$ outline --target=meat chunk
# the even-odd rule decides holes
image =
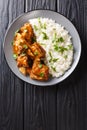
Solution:
[[[19,31],[24,39],[25,39],[29,42],[32,43],[34,41],[32,41],[34,38],[35,37],[32,26],[28,23],[25,23],[27,24],[23,24],[25,25],[21,27]]]
[[[40,43],[35,43],[33,44],[32,44],[30,48],[35,57],[44,58],[46,53],[44,49],[38,44]]]
[[[20,55],[19,57],[18,55],[17,62],[17,66],[19,67],[19,71],[23,74],[25,75],[29,75],[31,72],[33,61],[26,55],[24,56]]]
[[[22,39],[15,40],[13,44],[13,52],[18,55],[26,51],[27,48],[28,50],[28,43],[25,41],[27,40],[25,40],[21,38]]]
[[[18,55],[17,62],[17,66],[20,67],[29,67],[28,61],[28,57],[26,55],[24,56],[20,55],[19,57]]]
[[[19,71],[24,75],[28,74],[27,73],[26,68],[24,67],[19,67]]]
[[[19,67],[19,71],[24,75],[29,75],[31,72],[31,68],[29,67],[25,68],[27,67]]]
[[[27,52],[27,54],[31,59],[35,59],[35,55],[32,53],[31,49],[28,49]]]
[[[49,68],[43,63],[41,63],[41,59],[45,58],[46,53],[44,49],[35,41],[36,39],[32,26],[28,23],[24,24],[15,34],[13,41],[13,51],[14,55],[13,56],[15,59],[20,72],[24,75],[30,75],[30,78],[42,81],[44,80],[48,80],[49,76]]]
[[[26,67],[26,72],[29,76],[30,74],[32,69],[33,68],[29,67],[27,69]]]
[[[36,58],[34,61],[32,69],[30,74],[30,78],[42,81],[47,80],[48,80],[49,76],[49,69],[46,65],[42,64],[41,63],[41,62],[39,58]]]

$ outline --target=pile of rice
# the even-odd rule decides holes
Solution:
[[[59,77],[65,73],[65,71],[69,69],[73,59],[73,46],[71,41],[71,37],[66,29],[64,29],[64,27],[54,21],[54,20],[46,18],[43,18],[39,17],[41,18],[30,19],[29,22],[32,26],[34,30],[34,32],[36,36],[37,42],[41,44],[40,45],[44,48],[46,52],[46,56],[45,63],[49,68],[49,72],[52,76],[53,77]]]

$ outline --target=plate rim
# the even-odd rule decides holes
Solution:
[[[33,9],[35,10],[31,10],[27,12],[25,12],[21,14],[12,21],[9,25],[6,31],[3,42],[3,48],[5,57],[7,64],[14,75],[20,79],[24,82],[28,82],[26,83],[31,84],[33,85],[46,87],[47,86],[51,86],[61,83],[59,82],[63,82],[65,80],[73,73],[79,62],[81,57],[82,46],[81,43],[81,39],[77,29],[73,23],[72,23],[73,22],[68,19],[70,18],[68,18],[61,13],[59,12],[53,11],[55,10],[45,9]],[[73,69],[71,66],[72,69],[69,74],[68,74],[58,82],[53,83],[53,81],[50,85],[49,83],[47,84],[39,84],[38,82],[42,83],[40,82],[42,81],[37,81],[37,84],[35,84],[32,82],[30,82],[23,80],[24,79],[19,76],[15,74],[17,73],[14,73],[14,72],[10,66],[6,58],[4,47],[5,47],[5,40],[8,33],[8,32],[12,26],[13,24],[14,23],[19,19],[24,16],[32,12],[36,12],[37,11],[44,11],[53,12],[60,15],[66,19],[71,23],[74,28],[79,38],[80,47],[78,55],[78,59],[76,61],[75,66],[74,64]],[[44,83],[46,82],[44,81],[43,81]]]

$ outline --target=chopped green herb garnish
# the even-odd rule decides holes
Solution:
[[[56,30],[56,28],[53,28],[53,30]]]
[[[54,61],[52,62],[56,62],[58,59],[58,58],[56,58],[52,60]]]
[[[59,48],[57,44],[54,45],[54,50],[58,51]]]
[[[62,53],[64,53],[62,52],[69,50],[67,48],[60,46],[62,47],[59,47],[58,51]]]
[[[54,33],[52,42],[54,42],[52,43],[56,42],[57,36],[57,35],[58,34]]]
[[[50,51],[49,54],[51,59],[49,60],[52,60],[53,56],[52,58],[52,55]],[[51,62],[52,61],[50,61],[50,62]]]
[[[52,66],[51,67],[53,70],[54,71],[56,72],[56,68]]]
[[[18,56],[17,54],[13,54],[13,58],[16,60]]]
[[[52,62],[52,59],[50,59],[49,62]]]
[[[40,17],[38,17],[38,21],[40,21]]]
[[[49,62],[55,62],[59,59],[57,58],[53,58],[51,52],[49,52],[50,58]]]
[[[32,37],[32,41],[33,43],[36,42],[36,38],[34,37]]]
[[[68,45],[69,50],[73,49],[73,47],[71,43],[70,45]]]
[[[44,29],[46,29],[46,23],[44,23],[43,26]]]
[[[44,43],[39,43],[42,45],[47,45]]]
[[[43,36],[44,41],[45,40],[49,39],[46,33],[44,32],[42,32]]]
[[[63,37],[59,37],[61,38],[58,38],[58,42],[64,42],[64,41]]]
[[[40,20],[40,18],[38,18],[38,22],[39,22],[41,28],[43,28],[43,26]]]
[[[49,74],[49,78],[52,78],[52,74]]]
[[[18,30],[16,30],[15,33],[15,35],[20,31]]]
[[[37,32],[38,28],[35,24],[34,26],[35,32],[36,30]]]
[[[46,29],[46,23],[43,24],[40,19],[39,17],[38,19],[38,23],[39,21],[40,28]]]
[[[21,56],[25,56],[26,54],[25,53],[21,53]]]
[[[55,62],[59,59],[58,58],[56,59],[50,59],[49,62]]]
[[[63,37],[58,38],[57,35],[57,33],[54,33],[53,38],[53,42],[52,40],[53,44],[55,42],[64,42],[64,41]]]
[[[67,55],[65,55],[64,58],[67,59]]]
[[[51,52],[49,52],[50,58],[49,62],[52,62],[53,58]]]
[[[69,50],[68,49],[62,46],[58,47],[59,46],[55,44],[54,46],[54,50],[62,53],[65,51]]]
[[[53,33],[55,34],[53,36],[55,40],[57,37],[57,33]]]
[[[40,62],[39,67],[40,68],[42,68],[42,64]]]
[[[36,57],[38,55],[38,51],[35,51],[34,54]]]
[[[12,40],[11,44],[12,46],[14,42]]]
[[[44,77],[44,73],[42,71],[40,74],[40,77]]]
[[[23,48],[28,49],[28,46],[25,44],[24,46],[23,44]]]

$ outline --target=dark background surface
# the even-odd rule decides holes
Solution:
[[[0,130],[87,130],[87,0],[25,0],[0,0]],[[4,36],[9,25],[16,17],[23,13],[35,9],[50,9],[61,13],[68,18],[74,24],[78,31],[80,35],[82,43],[82,53],[80,61],[76,69],[71,75],[71,76],[61,83],[58,84],[54,86],[46,87],[37,87],[24,82],[15,76],[11,71],[6,62],[4,55],[3,48],[3,44]]]

